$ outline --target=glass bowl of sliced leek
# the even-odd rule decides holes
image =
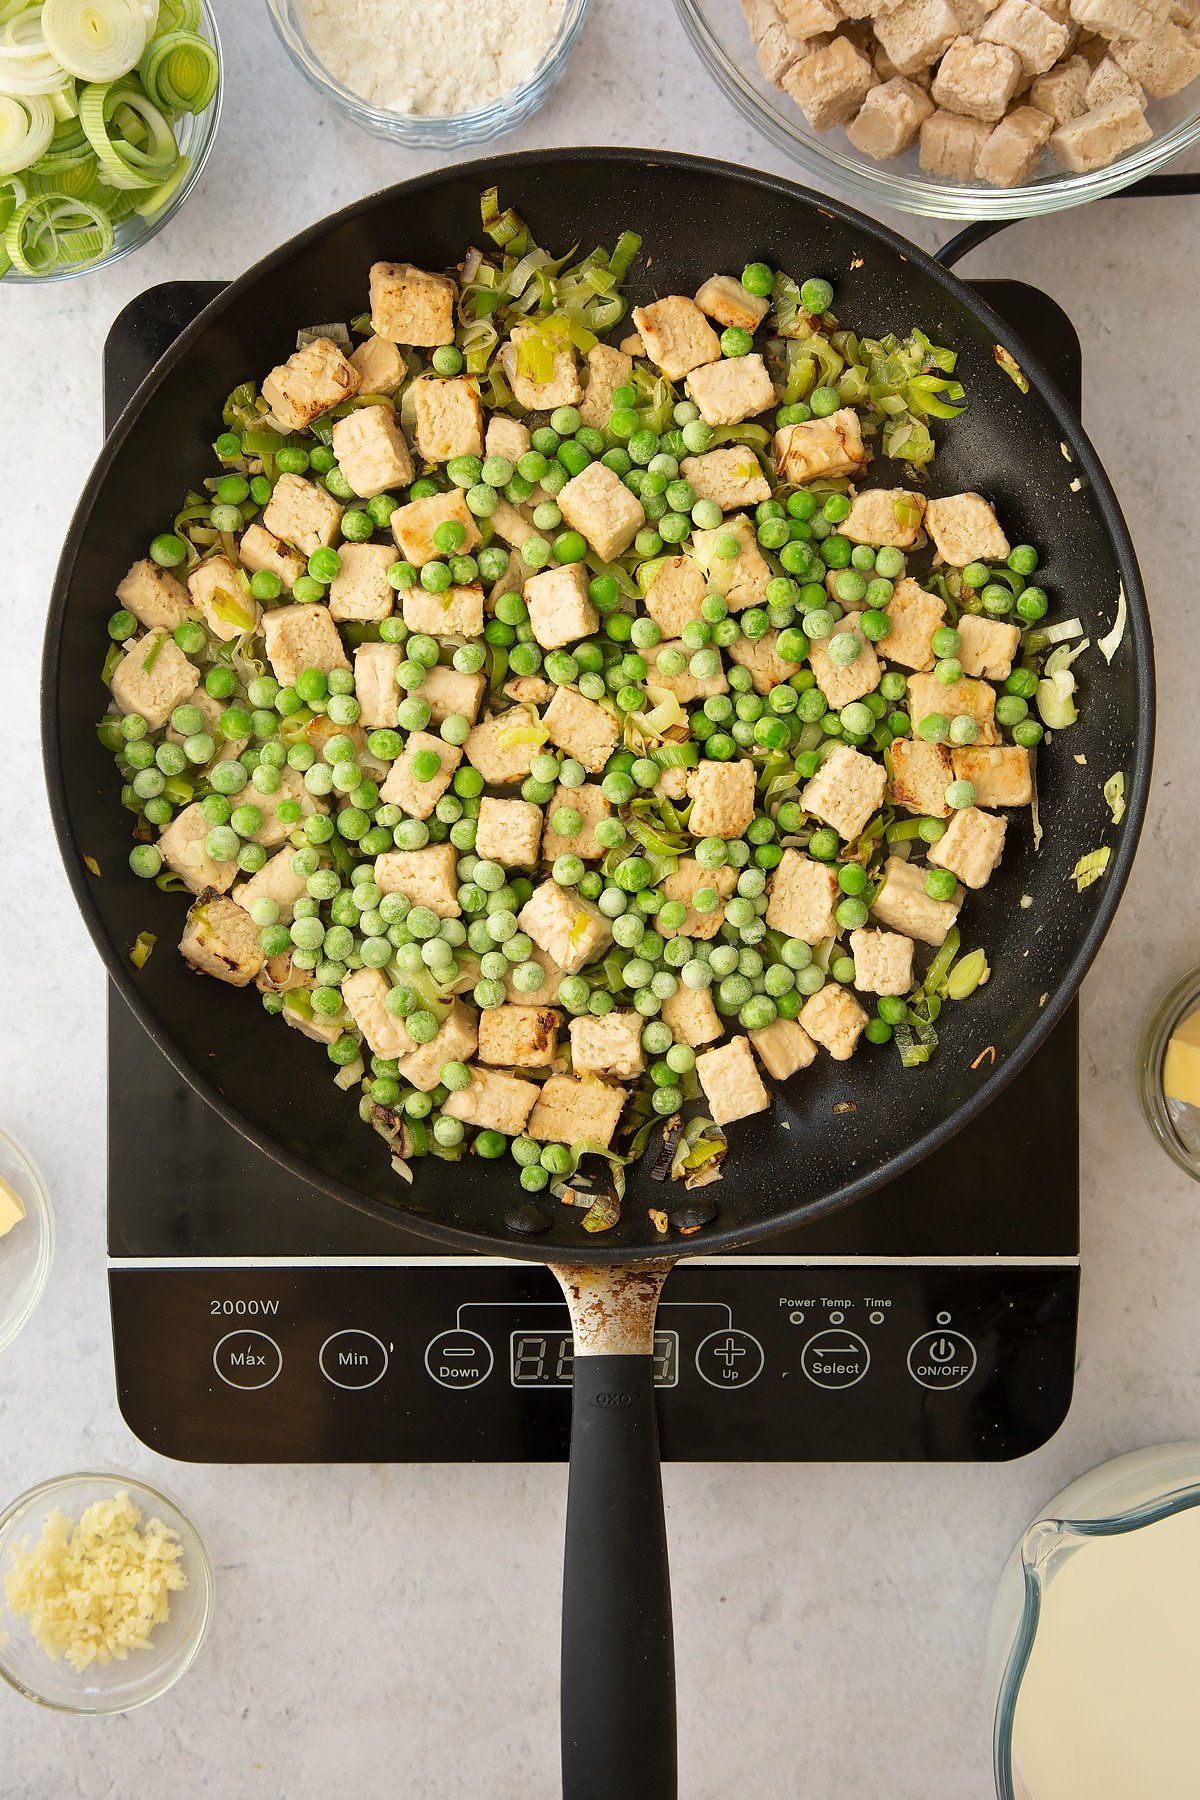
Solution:
[[[129,254],[158,233],[187,198],[206,164],[218,127],[222,90],[220,44],[209,0],[0,0],[0,278],[5,284],[61,280],[88,273]]]

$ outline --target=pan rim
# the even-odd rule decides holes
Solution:
[[[619,1265],[741,1249],[830,1215],[910,1170],[975,1120],[1037,1052],[1070,1006],[1113,921],[1132,867],[1145,817],[1153,768],[1155,701],[1153,647],[1146,596],[1131,537],[1110,479],[1083,427],[1055,383],[1022,340],[957,274],[903,236],[842,202],[783,177],[688,153],[625,147],[589,146],[495,154],[433,170],[354,201],[282,243],[237,276],[187,326],[133,394],[99,451],[71,518],[52,585],[43,646],[40,707],[43,765],[56,841],[74,897],[112,986],[177,1073],[232,1129],[294,1177],[337,1201],[464,1254],[511,1254],[514,1260],[563,1264]],[[87,872],[71,831],[57,695],[57,677],[71,578],[96,501],[143,407],[193,346],[250,287],[313,242],[388,202],[464,177],[517,181],[524,168],[590,163],[672,168],[745,184],[820,212],[860,232],[877,247],[911,264],[987,327],[995,343],[1013,355],[1050,411],[1094,495],[1125,592],[1137,691],[1138,729],[1146,735],[1144,751],[1130,775],[1123,826],[1086,933],[1033,1026],[1013,1051],[951,1115],[883,1164],[832,1191],[754,1225],[712,1229],[661,1249],[610,1244],[544,1245],[505,1237],[500,1221],[494,1233],[473,1232],[375,1199],[319,1171],[261,1132],[190,1063],[155,1017],[100,917]]]

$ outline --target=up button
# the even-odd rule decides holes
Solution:
[[[972,1341],[959,1332],[940,1328],[919,1336],[910,1347],[907,1360],[910,1376],[922,1387],[932,1391],[948,1391],[962,1386],[974,1374],[977,1364],[977,1353]]]

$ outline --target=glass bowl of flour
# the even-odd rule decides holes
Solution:
[[[520,124],[539,107],[562,74],[583,23],[589,0],[354,0],[268,0],[268,11],[285,49],[302,74],[363,128],[413,147],[447,149],[486,142]]]

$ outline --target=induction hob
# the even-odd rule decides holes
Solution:
[[[299,1183],[225,1124],[181,1081],[113,989],[109,991],[109,1276],[119,1406],[132,1431],[152,1449],[179,1460],[224,1462],[566,1460],[570,1419],[571,1331],[556,1279],[543,1265],[446,1255],[405,1228],[364,1216]],[[658,1319],[656,1376],[663,1457],[682,1460],[1002,1460],[1041,1446],[1065,1418],[1072,1392],[1079,1281],[1077,1008],[1072,1007],[1045,1045],[978,1121],[906,1176],[833,1216],[774,1239],[754,1255],[691,1256],[669,1276]],[[105,345],[106,416],[110,426],[145,374],[220,284],[178,282],[150,290],[123,311]],[[995,280],[978,284],[1078,405],[1082,357],[1072,324],[1055,303],[1027,285]],[[126,1131],[122,1094],[138,1093],[139,1131]]]

